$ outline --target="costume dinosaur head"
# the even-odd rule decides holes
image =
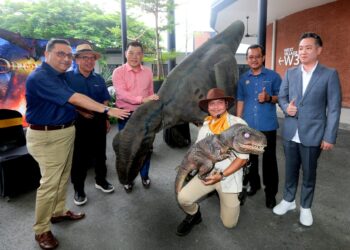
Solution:
[[[226,144],[234,149],[237,153],[256,154],[260,154],[264,152],[264,147],[266,147],[266,138],[264,134],[243,124],[235,124],[225,131],[219,135]]]

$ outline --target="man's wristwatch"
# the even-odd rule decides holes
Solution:
[[[103,114],[106,114],[107,115],[110,109],[110,107],[106,106],[104,109]]]
[[[221,180],[225,180],[226,178],[226,176],[224,176],[223,171],[220,171],[219,173],[221,176]]]
[[[271,103],[272,101],[272,96],[269,95],[269,100],[266,102]]]

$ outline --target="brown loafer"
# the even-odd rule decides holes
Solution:
[[[41,248],[44,249],[53,249],[57,247],[58,246],[58,242],[56,238],[53,235],[51,231],[46,231],[48,232],[43,232],[45,233],[35,235],[35,239],[38,243]]]
[[[75,220],[79,220],[85,217],[85,213],[75,213],[69,210],[63,215],[54,217],[51,217],[51,223],[56,223],[67,220],[73,221]]]

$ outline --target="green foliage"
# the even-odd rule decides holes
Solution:
[[[45,0],[14,2],[7,0],[0,5],[0,28],[20,33],[22,36],[27,37],[41,39],[49,39],[53,37],[75,38],[88,40],[96,45],[98,49],[102,49],[110,47],[121,47],[120,13],[104,13],[98,6],[79,0]],[[137,37],[143,34],[142,40],[144,44],[153,49],[155,36],[152,28],[146,27],[144,23],[138,21],[134,18],[129,17],[127,20],[128,24],[128,36],[132,38]]]
[[[173,1],[167,0],[128,0],[127,2],[129,7],[137,9],[142,12],[145,12],[152,15],[154,19],[155,46],[155,50],[151,51],[149,50],[145,50],[150,54],[154,54],[155,56],[152,62],[156,64],[156,79],[164,79],[164,74],[162,66],[163,62],[162,49],[160,45],[160,38],[161,40],[160,32],[168,30],[174,28],[174,19],[168,16],[168,12],[175,9],[175,5]],[[144,60],[147,61],[147,59]]]

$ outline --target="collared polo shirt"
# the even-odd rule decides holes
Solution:
[[[29,124],[42,125],[62,125],[74,121],[76,113],[75,108],[72,104],[67,102],[74,93],[74,91],[68,87],[65,73],[61,73],[57,71],[44,61],[40,66],[33,71],[28,77],[26,81],[26,98],[27,104],[26,115],[26,119]]]
[[[81,74],[78,68],[77,68],[72,71],[67,72],[67,81],[70,88],[75,91],[82,94],[86,95],[91,98],[97,102],[102,103],[109,100],[110,96],[106,86],[105,80],[98,74],[93,71],[89,74],[88,78]]]
[[[259,103],[258,98],[259,93],[261,93],[264,87],[267,93],[271,96],[276,96],[278,95],[281,83],[281,77],[275,72],[264,67],[259,75],[253,75],[252,71],[250,70],[243,74],[240,78],[238,83],[237,98],[238,101],[244,101],[243,119],[247,122],[249,126],[260,131],[272,131],[278,129],[278,123],[276,111],[276,104],[272,103]]]
[[[127,63],[113,70],[112,80],[114,87],[116,91],[116,106],[119,108],[123,108],[131,111],[135,111],[137,107],[141,104],[143,98],[154,94],[153,85],[153,75],[151,69],[148,68],[141,65],[139,69],[134,69]]]

